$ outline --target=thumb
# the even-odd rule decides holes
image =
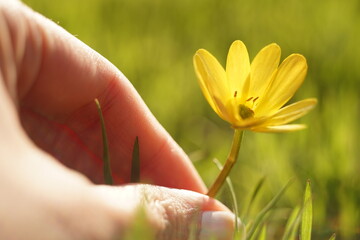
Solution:
[[[112,207],[121,229],[131,229],[131,225],[135,224],[140,210],[144,210],[146,221],[151,229],[154,229],[154,239],[174,239],[178,240],[185,239],[208,239],[223,240],[232,239],[234,230],[234,215],[222,204],[216,200],[202,194],[187,190],[175,189],[151,185],[136,184],[117,187],[101,186],[96,187],[98,192]],[[120,233],[121,237],[127,236],[126,230]]]

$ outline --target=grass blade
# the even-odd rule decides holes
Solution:
[[[153,227],[152,226],[149,222],[146,211],[143,206],[139,208],[138,208],[136,213],[134,217],[135,220],[133,222],[130,226],[128,226],[125,232],[125,236],[122,238],[115,238],[118,240],[122,239],[125,240],[132,240],[141,239],[152,240],[156,240],[156,232],[155,232]]]
[[[306,186],[304,197],[304,207],[302,216],[301,233],[301,240],[311,240],[312,222],[312,202],[311,189],[310,182],[308,179]]]
[[[266,240],[266,236],[267,228],[265,224],[262,228],[260,235],[258,239],[259,240]]]
[[[248,232],[246,240],[247,239],[251,239],[257,228],[261,223],[263,223],[265,215],[274,207],[280,198],[284,193],[285,191],[289,186],[292,182],[292,180],[290,180],[273,198],[260,212],[256,217],[253,223]]]
[[[246,220],[247,219],[251,209],[253,205],[252,204],[260,191],[261,187],[262,187],[264,182],[265,182],[265,177],[263,177],[265,176],[261,177],[259,181],[258,181],[254,190],[252,193],[248,206],[246,209],[246,210],[243,216],[244,216],[244,220]]]
[[[112,185],[113,185],[113,181],[110,163],[110,159],[109,152],[108,142],[106,130],[105,123],[100,104],[98,100],[99,99],[96,99],[94,100],[97,108],[100,119],[102,133],[103,149],[103,172],[105,184]]]
[[[132,183],[136,183],[140,182],[140,164],[139,147],[139,143],[137,135],[136,137],[133,148],[132,161],[131,173],[130,182]]]
[[[329,240],[335,240],[336,238],[336,234],[334,233],[330,238]]]
[[[301,213],[300,211],[301,207],[300,206],[296,206],[291,213],[288,219],[283,236],[282,240],[291,240],[295,239],[296,234],[300,221],[300,217]]]

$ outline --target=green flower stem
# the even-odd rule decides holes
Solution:
[[[213,184],[210,188],[207,194],[210,197],[215,197],[218,192],[224,183],[231,170],[237,159],[241,144],[242,137],[243,135],[243,131],[238,129],[235,129],[230,153],[229,154],[224,166],[223,167],[217,178]]]

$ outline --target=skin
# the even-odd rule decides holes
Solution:
[[[142,206],[147,214],[147,220],[159,238],[185,239],[188,228],[201,211],[229,211],[224,205],[204,195],[207,189],[186,155],[153,116],[131,84],[121,72],[104,58],[60,27],[16,0],[0,0],[0,197],[0,239],[106,239],[121,238],[134,221],[138,207]],[[104,186],[102,172],[102,150],[99,118],[94,102],[95,97],[99,99],[106,122],[115,186]],[[139,139],[141,163],[141,180],[153,185],[134,184],[128,185],[131,163],[132,146],[137,135]]]

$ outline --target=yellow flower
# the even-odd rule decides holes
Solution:
[[[295,93],[302,83],[307,73],[307,65],[306,60],[301,54],[293,54],[286,58],[279,66],[281,49],[277,44],[271,44],[263,48],[256,56],[250,65],[248,53],[245,45],[241,41],[237,40],[231,46],[227,57],[226,70],[221,66],[214,56],[204,49],[199,49],[194,56],[194,64],[195,70],[200,86],[205,97],[214,111],[224,120],[228,122],[236,129],[247,129],[260,132],[282,132],[303,129],[306,125],[298,124],[287,124],[301,117],[316,106],[317,100],[313,98],[306,99],[287,106],[283,107]]]

